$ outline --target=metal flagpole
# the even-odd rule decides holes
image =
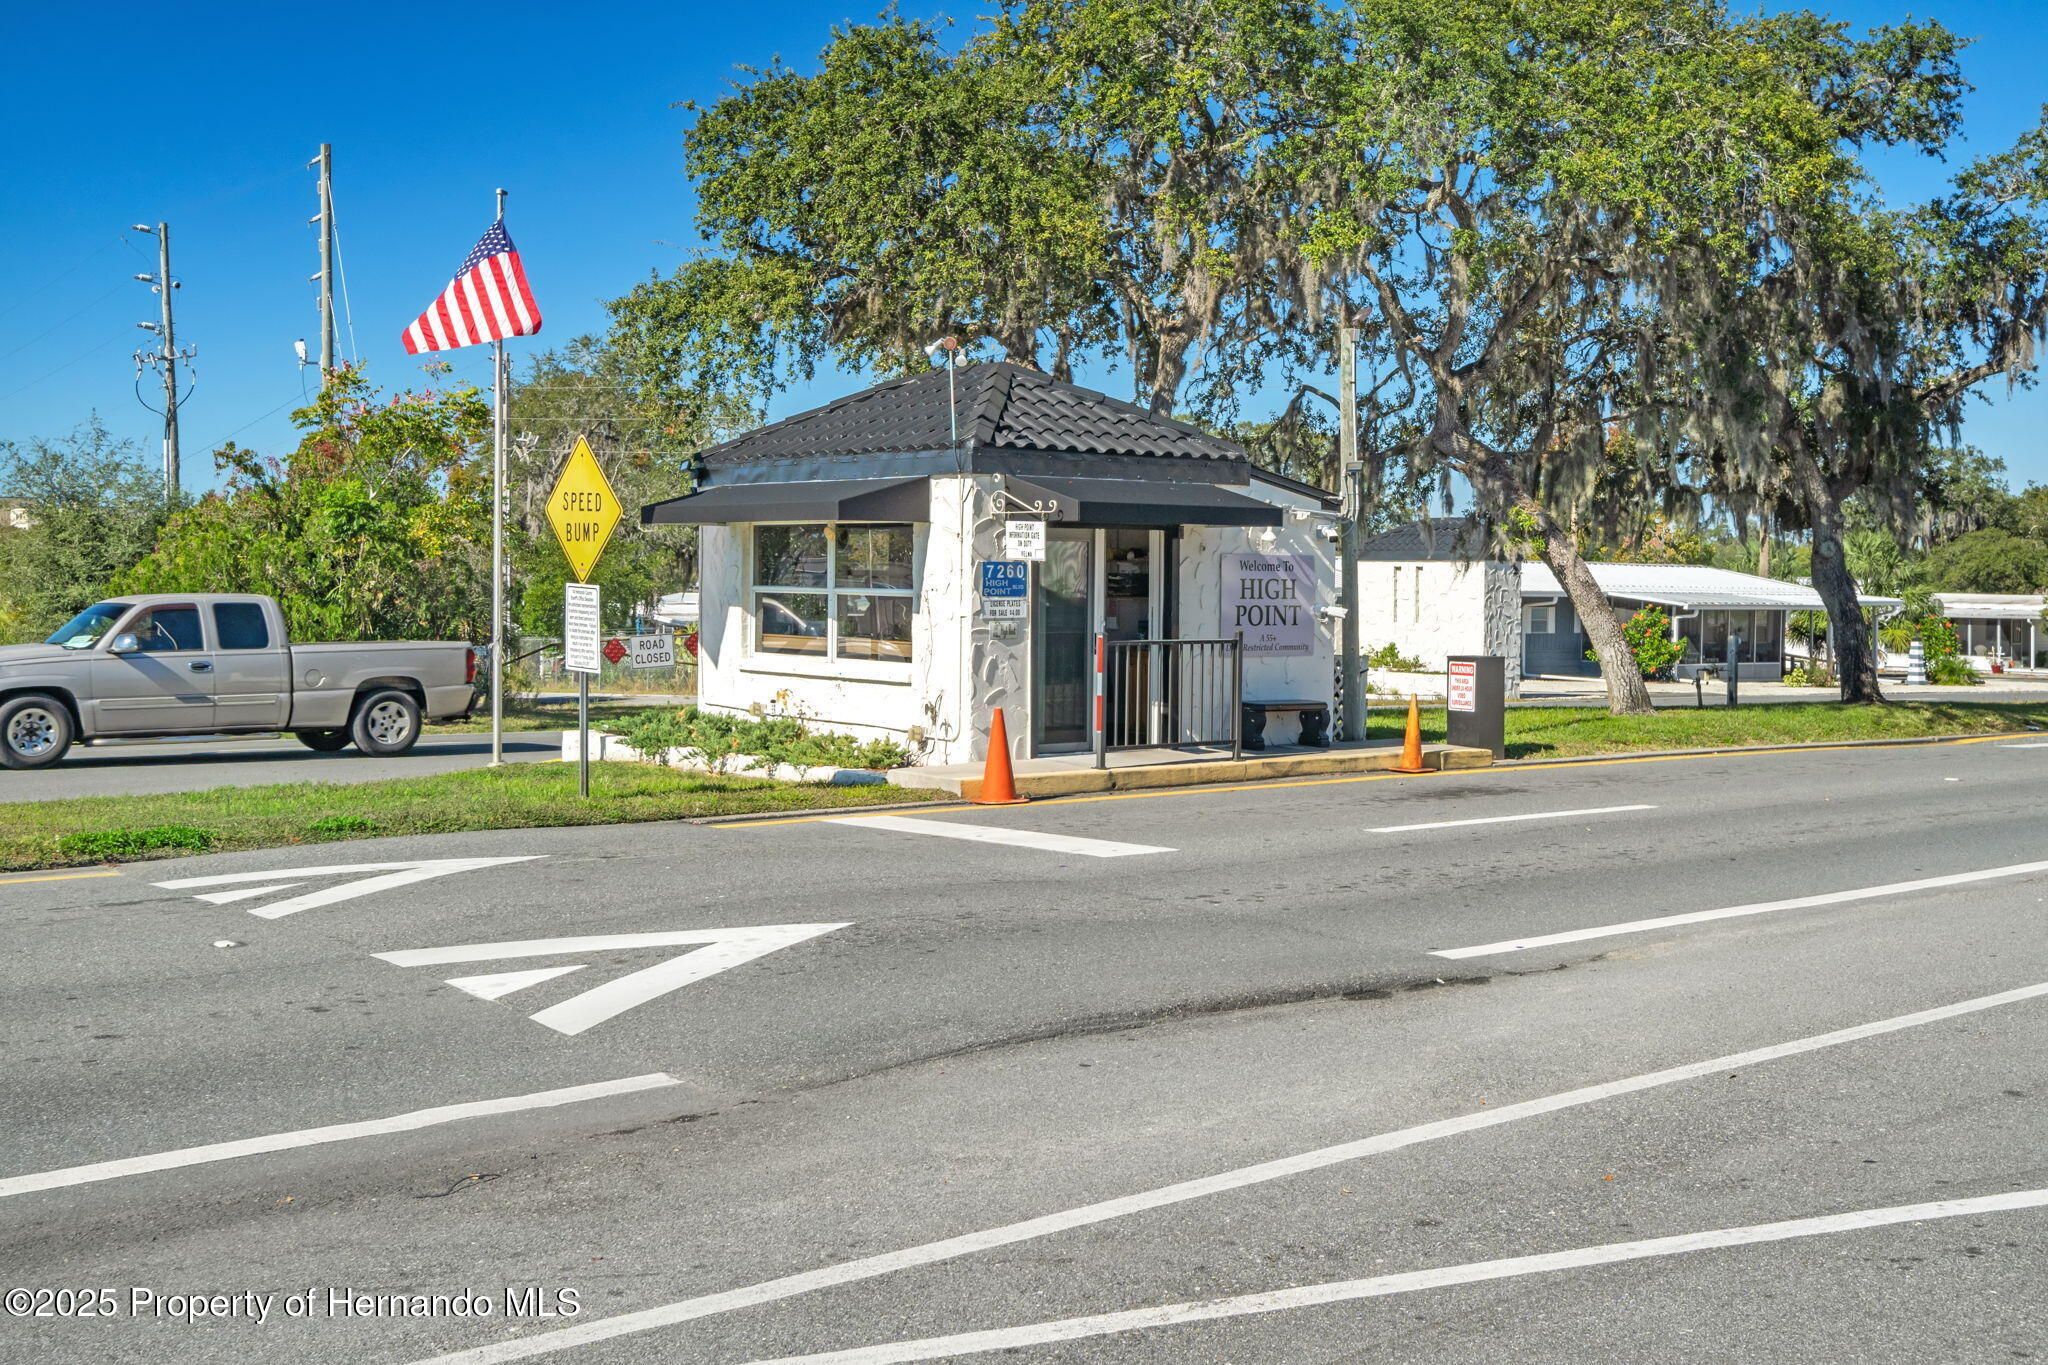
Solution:
[[[502,766],[504,652],[505,648],[504,605],[505,568],[503,538],[508,420],[507,399],[507,362],[503,338],[494,341],[494,447],[492,489],[492,550],[490,682],[492,723],[490,767]],[[497,189],[497,218],[502,221],[506,190]]]

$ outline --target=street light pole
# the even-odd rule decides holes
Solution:
[[[1340,623],[1340,678],[1341,740],[1362,741],[1367,733],[1362,668],[1359,568],[1362,463],[1360,459],[1357,390],[1356,328],[1346,323],[1339,327],[1341,510],[1339,553],[1340,606],[1345,611]]]

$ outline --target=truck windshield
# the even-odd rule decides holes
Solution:
[[[101,602],[86,608],[49,637],[46,643],[73,649],[87,649],[96,644],[130,608],[132,604],[120,602]]]

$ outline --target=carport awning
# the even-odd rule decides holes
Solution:
[[[1056,501],[1059,509],[1049,520],[1062,524],[1133,527],[1172,527],[1181,525],[1278,526],[1284,519],[1284,509],[1215,484],[1159,480],[1034,477],[1028,480],[1013,476],[1006,479],[1006,490],[1017,499],[1040,502]]]
[[[642,525],[745,523],[759,521],[924,521],[930,517],[928,478],[916,478],[743,483],[716,486],[681,497],[642,507],[640,519]]]

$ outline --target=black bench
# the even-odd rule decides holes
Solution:
[[[1265,729],[1267,718],[1274,713],[1298,713],[1300,724],[1300,744],[1310,747],[1329,747],[1330,704],[1320,700],[1247,700],[1242,702],[1241,746],[1249,751],[1266,749]]]

